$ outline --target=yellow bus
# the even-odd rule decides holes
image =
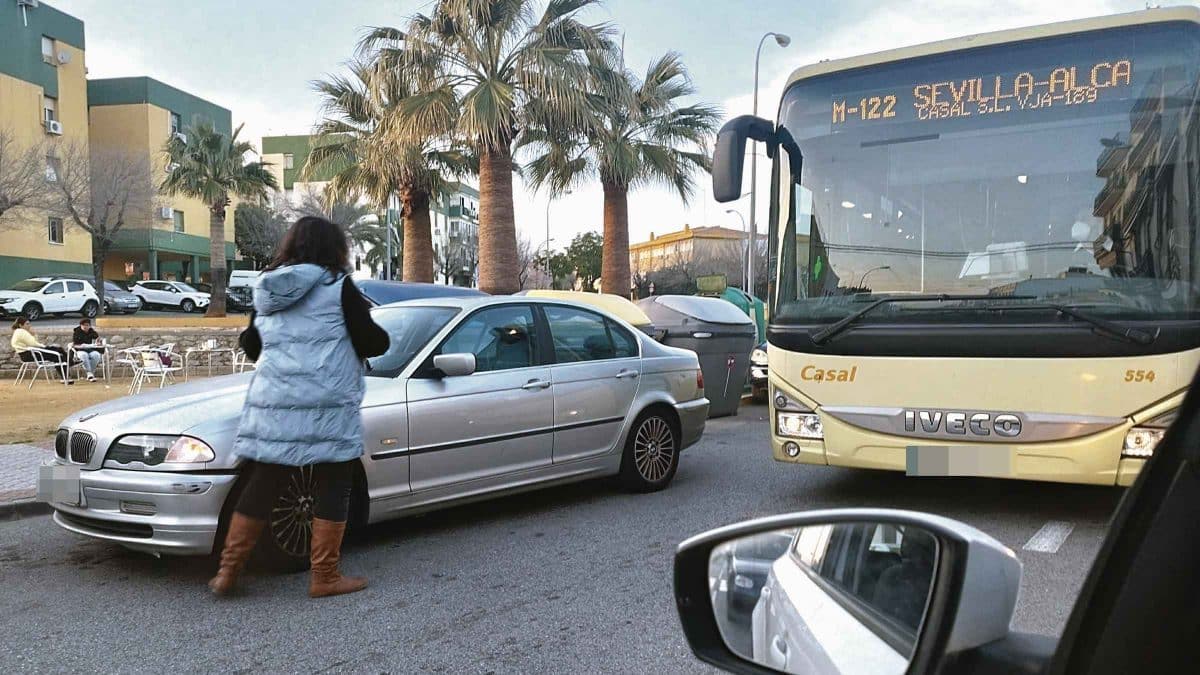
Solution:
[[[746,140],[764,142],[773,161],[770,201],[770,322],[768,327],[772,452],[782,462],[906,471],[909,475],[968,475],[1112,485],[1130,485],[1176,412],[1200,358],[1200,9],[1160,9],[978,35],[802,67],[794,73],[781,97],[775,121],[745,116],[727,122],[717,139],[712,183],[718,202],[741,196]]]

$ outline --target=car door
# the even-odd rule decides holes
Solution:
[[[552,462],[552,425],[553,397],[550,368],[546,365],[531,304],[510,304],[481,308],[460,322],[434,354],[471,353],[476,356],[476,371],[471,375],[439,378],[431,365],[432,358],[408,381],[410,462],[410,481],[413,492],[458,485],[465,487],[474,482],[483,490],[499,487],[481,481],[548,465]]]
[[[159,290],[159,282],[146,281],[136,286],[140,291],[139,295],[142,297],[145,303],[155,305],[162,303]]]
[[[637,391],[640,377],[640,359],[635,338],[621,326],[596,312],[566,305],[545,304],[541,306],[548,325],[554,356],[551,372],[554,394],[554,462],[559,463],[599,455],[610,451],[619,440],[620,433]]]
[[[88,299],[84,282],[80,281],[65,281],[66,291],[64,298],[64,302],[68,309],[64,311],[77,311],[83,308]]]
[[[56,313],[70,311],[66,291],[65,282],[59,281],[55,281],[47,285],[42,291],[42,297],[41,302],[45,313]]]

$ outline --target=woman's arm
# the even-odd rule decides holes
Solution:
[[[342,286],[342,303],[344,317],[353,347],[359,358],[366,358],[384,354],[389,348],[390,340],[386,331],[373,321],[370,314],[370,304],[361,294],[351,278],[347,275]]]

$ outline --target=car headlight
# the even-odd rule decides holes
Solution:
[[[1166,429],[1174,423],[1178,415],[1178,408],[1156,417],[1130,429],[1125,436],[1122,452],[1122,457],[1127,457],[1147,459],[1153,456],[1154,450],[1165,434]]]
[[[16,298],[4,297],[0,297],[0,304],[6,304],[14,301],[15,299]]]
[[[776,413],[777,423],[777,433],[781,436],[810,439],[823,439],[823,428],[818,414],[810,412],[786,412],[780,411]]]
[[[209,445],[198,439],[186,436],[156,435],[128,435],[118,439],[106,458],[121,463],[137,461],[150,466],[168,463],[184,463],[188,464],[209,462],[215,460],[215,453]]]
[[[766,366],[768,363],[768,359],[767,352],[760,348],[755,348],[750,355],[750,360],[752,364],[760,366]]]

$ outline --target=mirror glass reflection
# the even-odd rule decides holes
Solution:
[[[938,559],[938,541],[930,532],[903,523],[849,522],[782,529],[732,539],[713,548],[709,562],[709,586],[716,622],[728,647],[740,657],[779,671],[798,674],[850,673],[901,674],[907,669],[925,613]]]

